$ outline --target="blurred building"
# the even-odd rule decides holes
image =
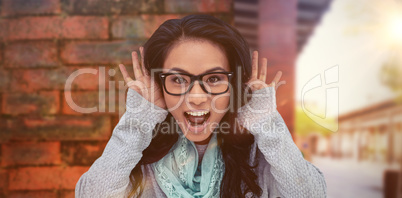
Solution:
[[[339,124],[339,128],[338,132],[325,136],[318,133],[312,133],[305,137],[299,138],[298,145],[309,155],[329,156],[335,158],[348,158],[357,161],[367,161],[392,164],[396,164],[402,161],[402,131],[402,104],[396,102],[392,100],[387,101],[361,109],[339,116],[338,120]]]
[[[364,160],[379,162],[393,163],[397,163],[402,160],[402,144],[400,143],[402,140],[402,105],[390,100],[368,107],[363,109],[348,113],[339,117],[339,131],[331,136],[330,143],[330,155],[335,157],[352,158],[359,161]]]

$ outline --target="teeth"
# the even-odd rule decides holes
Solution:
[[[188,114],[194,116],[200,116],[205,115],[210,112],[208,111],[200,111],[198,112],[185,112]]]

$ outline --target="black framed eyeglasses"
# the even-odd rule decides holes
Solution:
[[[191,90],[194,85],[194,82],[197,80],[204,92],[209,93],[207,94],[217,95],[225,93],[229,90],[230,81],[233,75],[233,72],[211,72],[195,76],[187,73],[160,73],[159,76],[163,85],[164,89],[168,94],[176,96],[183,95],[187,93]]]

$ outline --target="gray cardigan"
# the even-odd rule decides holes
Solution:
[[[300,151],[294,143],[284,121],[276,109],[275,88],[270,87],[253,91],[251,100],[239,110],[239,122],[253,134],[255,139],[250,156],[251,160],[259,152],[259,164],[256,170],[258,177],[258,183],[263,192],[261,197],[306,197],[310,198],[319,197],[326,197],[326,184],[322,172],[309,162],[304,159]],[[127,197],[132,187],[129,178],[131,171],[140,160],[142,156],[142,152],[151,142],[153,129],[157,123],[161,122],[166,118],[168,111],[155,106],[133,90],[129,89],[127,96],[126,111],[115,128],[111,137],[101,157],[96,160],[87,172],[83,174],[76,185],[75,192],[75,197]],[[144,191],[141,197],[167,197],[158,185],[150,165],[141,166],[143,173]]]

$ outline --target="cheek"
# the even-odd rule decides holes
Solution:
[[[213,111],[217,114],[222,116],[227,112],[229,105],[230,101],[230,97],[228,93],[228,95],[224,94],[225,95],[219,95],[215,96],[212,100],[211,107]]]
[[[176,117],[176,114],[180,114],[181,116],[181,106],[183,103],[183,97],[179,96],[174,96],[167,94],[164,91],[164,99],[167,107],[170,113],[175,117]]]
[[[169,109],[171,109],[177,104],[177,100],[176,98],[171,96],[167,94],[164,94],[164,98],[166,105]]]

